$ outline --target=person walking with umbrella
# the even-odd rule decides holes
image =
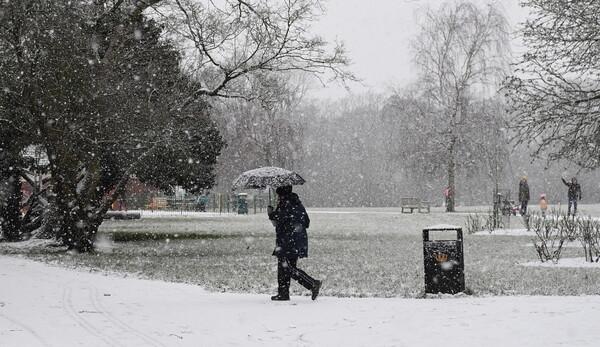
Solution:
[[[278,258],[278,294],[270,298],[275,301],[286,301],[290,299],[289,289],[292,278],[311,291],[313,301],[318,297],[322,282],[313,278],[297,267],[298,258],[304,258],[308,256],[308,239],[306,230],[309,226],[310,220],[297,194],[292,192],[292,185],[301,185],[307,182],[299,174],[283,168],[275,167],[261,167],[243,172],[233,181],[232,189],[260,189],[269,188],[269,201],[271,201],[270,192],[270,187],[277,187],[278,204],[275,210],[270,204],[267,210],[269,218],[276,228],[276,247],[272,254]]]
[[[278,294],[270,298],[275,301],[286,301],[290,300],[289,291],[291,279],[295,280],[300,284],[311,291],[311,297],[313,301],[317,298],[322,282],[313,278],[297,267],[297,262],[299,258],[306,258],[308,255],[308,238],[306,229],[309,227],[310,221],[309,217],[297,194],[292,192],[292,186],[283,186],[276,189],[278,200],[278,206],[274,209],[269,205],[267,209],[268,217],[272,222],[276,229],[276,246],[272,254],[278,258],[278,270],[277,274],[278,282]]]

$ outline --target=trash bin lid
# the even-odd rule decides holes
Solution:
[[[463,228],[460,226],[458,226],[446,224],[440,224],[428,227],[427,227],[423,229],[424,231],[439,230],[460,230]]]

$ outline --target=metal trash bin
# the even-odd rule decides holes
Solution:
[[[237,195],[237,208],[238,214],[248,214],[248,207],[247,194],[245,193],[241,193]]]
[[[424,270],[425,272],[425,293],[434,293],[455,294],[465,291],[463,250],[463,236],[461,227],[446,225],[439,225],[423,229]],[[446,240],[430,240],[430,232],[440,232],[445,235],[452,232],[456,232],[456,239]]]

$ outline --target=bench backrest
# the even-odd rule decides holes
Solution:
[[[161,197],[153,197],[152,199],[151,197],[150,204],[146,206],[149,207],[159,207],[166,208],[168,205],[167,198]]]
[[[404,206],[418,206],[420,202],[420,199],[415,197],[405,197],[401,198],[401,205]]]
[[[156,197],[155,199],[154,197],[154,204],[158,205],[159,206],[166,206],[167,204],[167,199],[165,198],[160,197]]]

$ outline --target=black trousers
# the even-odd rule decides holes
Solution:
[[[278,293],[281,295],[289,295],[289,290],[291,279],[295,280],[301,285],[310,290],[314,287],[315,280],[301,269],[297,268],[297,258],[284,258],[278,257]]]
[[[568,201],[568,215],[570,215],[571,211],[571,210],[572,205],[574,209],[573,212],[574,216],[577,212],[577,198],[573,199],[569,198]]]
[[[528,203],[528,201],[523,201],[522,203],[521,201],[520,212],[523,215],[527,213]]]

